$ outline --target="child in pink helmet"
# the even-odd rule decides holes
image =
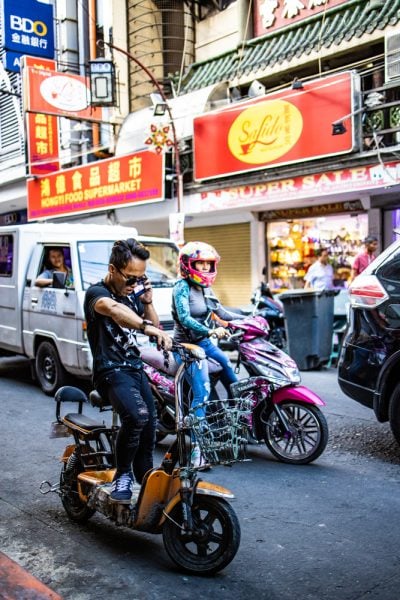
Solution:
[[[241,317],[226,310],[219,302],[212,292],[211,286],[214,282],[217,274],[217,268],[220,258],[215,249],[208,244],[201,242],[190,242],[181,248],[179,255],[179,267],[181,277],[174,286],[173,294],[174,340],[178,342],[187,342],[194,343],[202,347],[206,355],[219,363],[222,368],[221,381],[229,393],[229,385],[238,380],[229,359],[223,351],[211,340],[211,336],[220,339],[227,336],[227,331],[223,326],[212,327],[215,323],[215,316],[224,321],[229,321]],[[193,391],[192,409],[199,407],[195,412],[196,416],[201,417],[206,413],[204,405],[208,400],[210,392],[210,384],[207,361],[193,362],[186,374]],[[192,454],[192,464],[197,467],[201,462],[200,449],[195,444]]]

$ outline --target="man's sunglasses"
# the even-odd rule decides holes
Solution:
[[[141,277],[133,276],[128,276],[121,270],[115,265],[113,265],[116,270],[122,275],[125,280],[125,284],[126,286],[130,286],[135,285],[135,284],[144,282],[146,280],[146,276],[139,276]]]

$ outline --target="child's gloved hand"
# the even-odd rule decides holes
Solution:
[[[212,336],[216,337],[219,339],[221,339],[227,337],[229,334],[229,332],[225,329],[222,327],[218,327],[211,331],[209,335]]]

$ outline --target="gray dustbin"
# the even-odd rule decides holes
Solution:
[[[334,298],[337,293],[336,290],[317,291],[300,289],[283,292],[279,297],[283,304],[287,339],[288,344],[287,349],[288,354],[295,360],[300,370],[306,370],[317,369],[329,361],[332,349],[333,322],[334,312]]]

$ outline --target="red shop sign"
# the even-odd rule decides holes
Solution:
[[[290,163],[310,160],[322,157],[350,152],[354,149],[354,138],[353,127],[349,125],[346,132],[341,135],[332,136],[332,123],[353,112],[353,91],[356,75],[350,71],[305,83],[302,90],[287,89],[218,111],[194,118],[194,175],[196,180],[203,180],[250,171],[259,170]]]
[[[26,134],[27,169],[29,174],[35,175],[39,175],[59,170],[59,139],[58,118],[54,116],[41,113],[31,113],[25,112]],[[53,71],[57,68],[54,60],[24,55],[22,58],[22,69],[31,68]]]
[[[144,151],[133,154],[100,161],[27,180],[28,214],[28,220],[32,220],[113,208],[130,205],[164,200],[163,174],[164,170],[164,154],[159,155],[148,151]]]
[[[254,33],[255,37],[286,27],[294,23],[319,14],[323,15],[332,8],[341,4],[345,4],[348,0],[308,0],[308,2],[302,2],[299,0],[255,0],[254,5]]]

